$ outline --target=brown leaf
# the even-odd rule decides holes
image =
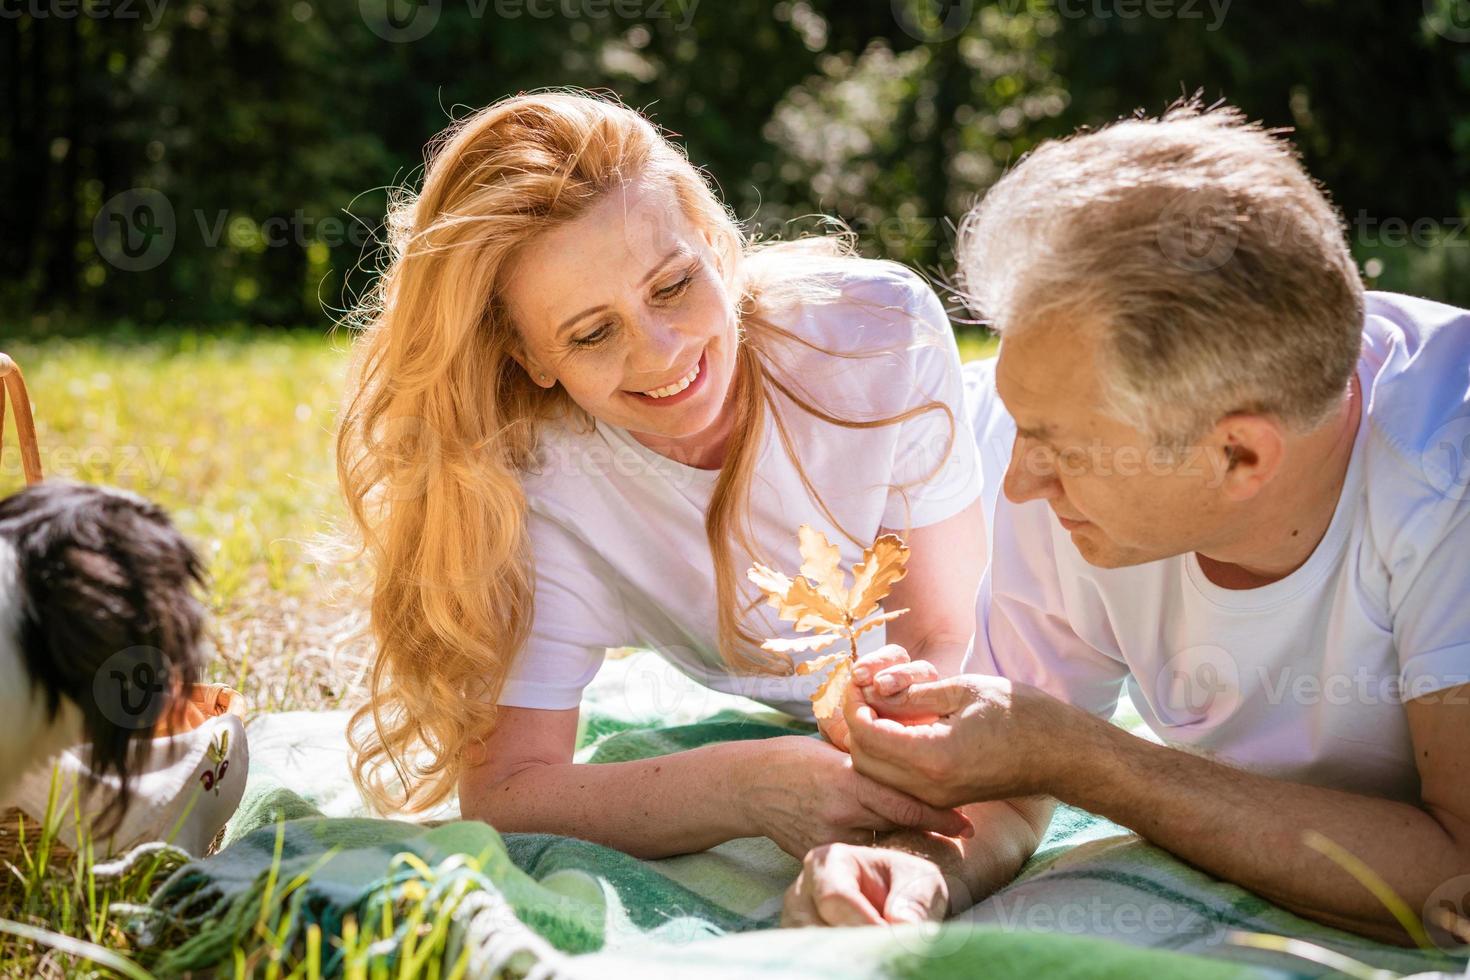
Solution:
[[[893,584],[905,577],[909,549],[897,535],[886,534],[877,539],[872,547],[865,550],[863,561],[854,567],[854,579],[848,611],[853,620],[861,620],[874,612],[880,601],[888,595]]]
[[[823,683],[812,696],[814,716],[821,722],[841,713],[843,701],[851,674],[851,661],[845,659],[831,671]]]
[[[825,669],[833,664],[851,656],[846,651],[820,656],[796,665],[795,673],[799,675],[810,674]],[[833,637],[834,641],[839,637]]]
[[[779,653],[803,652],[821,650],[842,638],[840,635],[823,633],[802,637],[768,639],[761,644],[762,649]],[[796,674],[809,673],[812,671],[802,669],[807,663],[803,663],[796,666]],[[829,656],[846,657],[846,653]]]
[[[801,632],[814,628],[839,631],[847,625],[847,618],[844,610],[832,602],[828,596],[816,590],[803,576],[798,576],[788,594],[786,606],[779,610],[780,617],[794,622],[796,631]]]
[[[854,639],[874,628],[893,620],[910,611],[907,607],[875,616],[854,627],[853,634]]]
[[[796,631],[803,632],[816,628],[840,631],[846,624],[845,612],[820,593],[802,576],[792,579],[757,562],[747,573],[747,577],[765,593],[769,605],[778,610],[779,619],[794,622]]]
[[[849,595],[846,585],[846,576],[840,565],[840,550],[826,538],[825,534],[803,523],[798,530],[799,549],[804,561],[799,571],[800,575],[810,580],[818,592],[838,608],[846,610],[849,602]]]
[[[761,589],[773,606],[778,604],[779,600],[784,598],[791,588],[792,579],[784,574],[758,562],[747,571],[747,578]]]

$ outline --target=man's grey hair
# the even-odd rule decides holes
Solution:
[[[1268,131],[1230,107],[1204,108],[1194,99],[1175,105],[1158,118],[1135,118],[1038,146],[997,183],[961,223],[958,251],[959,288],[982,320],[1003,334],[1050,322],[1086,325],[1100,330],[1103,380],[1111,411],[1167,447],[1185,447],[1231,411],[1272,414],[1295,432],[1318,426],[1341,401],[1360,352],[1364,297],[1341,218],[1280,131]]]

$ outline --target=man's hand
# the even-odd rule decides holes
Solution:
[[[897,850],[837,843],[812,849],[804,858],[801,872],[784,896],[782,926],[846,926],[943,921],[949,909],[949,885],[939,867],[927,858]]]
[[[973,802],[1025,796],[1047,792],[1054,746],[1068,744],[1064,728],[1071,709],[1034,688],[986,675],[963,675],[938,681],[914,683],[886,698],[855,682],[845,703],[849,749],[857,772],[937,806],[955,806]]]

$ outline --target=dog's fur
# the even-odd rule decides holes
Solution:
[[[128,771],[147,751],[154,727],[198,675],[205,609],[190,587],[206,585],[201,559],[159,506],[131,492],[61,480],[45,480],[0,501],[0,804],[21,774],[70,745],[86,742],[93,777],[113,775],[120,789],[104,808],[100,826],[119,819],[130,799]],[[141,709],[122,718],[115,706],[129,696],[127,684],[162,673],[158,687],[144,691]]]

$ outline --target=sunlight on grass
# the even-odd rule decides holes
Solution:
[[[253,711],[333,708],[361,694],[362,653],[346,654],[348,631],[361,623],[360,612],[332,606],[323,583],[329,579],[305,551],[308,542],[345,517],[334,475],[332,436],[346,371],[348,337],[306,332],[166,329],[142,335],[119,329],[96,335],[4,340],[0,346],[21,365],[32,398],[44,474],[129,489],[163,505],[207,562],[210,575],[211,639],[216,648],[209,675],[244,692]],[[0,963],[17,975],[93,976],[100,965],[128,974],[126,965],[105,962],[110,950],[129,953],[128,939],[108,916],[112,903],[140,903],[169,867],[154,860],[121,883],[98,885],[88,853],[57,856],[49,832],[40,838],[16,852],[0,884],[0,917],[20,924],[0,934]],[[309,976],[321,960],[307,951],[299,960],[271,939],[281,925],[274,916],[263,926],[260,946],[234,952],[245,973],[262,966],[289,976]],[[345,949],[347,974],[364,976],[381,970],[370,950],[390,931],[353,929]],[[410,903],[404,914],[434,925],[414,959],[427,963],[443,952],[447,905],[415,910]],[[0,463],[0,497],[24,486],[13,420],[7,419]],[[961,354],[966,360],[993,354],[994,344],[980,334],[961,335]],[[9,852],[16,828],[9,827],[0,849]]]
[[[35,411],[43,468],[46,474],[131,489],[163,505],[208,561],[216,602],[224,604],[253,579],[285,592],[299,591],[311,584],[300,562],[299,542],[322,529],[323,518],[341,515],[331,457],[331,438],[346,362],[345,337],[332,341],[316,334],[242,331],[206,334],[180,330],[137,345],[93,338],[7,343],[7,350],[24,369]],[[23,484],[18,450],[11,434],[0,459],[0,492],[10,493]]]

